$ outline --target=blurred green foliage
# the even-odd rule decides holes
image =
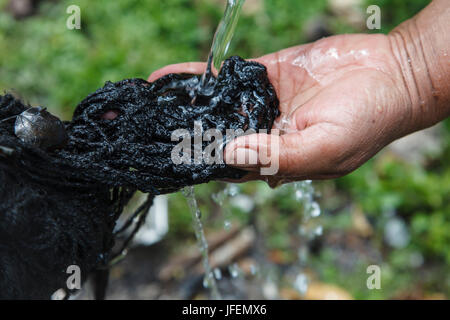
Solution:
[[[365,0],[367,6],[372,5],[378,5],[381,9],[382,22],[380,32],[387,33],[394,28],[399,24],[404,21],[410,18],[417,13],[427,5],[431,1],[427,0]]]
[[[224,9],[224,0],[147,0],[99,0],[45,1],[39,6],[37,14],[23,20],[16,20],[5,10],[8,0],[0,0],[0,90],[16,91],[23,99],[35,105],[43,105],[67,119],[80,100],[108,80],[115,81],[131,77],[145,78],[153,71],[167,64],[180,62],[205,60],[207,55],[214,31]],[[358,298],[389,298],[419,286],[425,292],[442,292],[450,297],[450,121],[446,120],[441,130],[442,150],[428,157],[426,166],[413,165],[387,152],[382,153],[350,175],[334,181],[316,183],[324,213],[320,221],[323,225],[325,234],[335,232],[352,233],[351,208],[359,207],[368,217],[375,231],[367,245],[382,255],[383,290],[367,290],[365,267],[374,261],[372,257],[356,253],[355,264],[348,270],[340,268],[338,263],[345,250],[329,246],[312,255],[309,265],[319,274],[321,281],[338,284]],[[324,21],[328,33],[355,32],[367,32],[347,22],[345,18],[333,13],[327,0],[263,0],[248,1],[238,25],[237,32],[229,52],[248,58],[276,51],[309,40],[307,29],[315,21]],[[221,206],[211,200],[211,194],[222,190],[222,183],[212,183],[196,187],[198,200],[209,226],[221,229],[224,217],[240,224],[256,223],[266,234],[265,244],[268,250],[284,251],[284,263],[292,263],[296,258],[294,237],[301,214],[301,207],[289,189],[270,190],[265,184],[253,182],[240,186],[241,192],[255,200],[255,206],[250,214],[228,204]],[[367,0],[360,8],[363,14],[368,4],[380,5],[382,17],[382,32],[387,32],[422,9],[430,1],[422,0]],[[170,195],[170,233],[167,239],[175,245],[194,241],[189,213],[182,194]],[[390,215],[395,215],[406,222],[411,240],[406,247],[395,249],[388,246],[383,239],[386,222]],[[81,30],[67,30],[66,25],[66,8],[73,3],[81,8]],[[424,263],[419,266],[410,263],[412,257],[417,257],[417,252],[424,257]]]

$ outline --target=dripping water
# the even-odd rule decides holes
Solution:
[[[315,191],[311,180],[305,180],[303,181],[290,183],[284,186],[292,189],[293,195],[296,201],[299,202],[303,210],[298,229],[298,233],[299,245],[297,255],[297,274],[293,282],[294,289],[302,296],[306,294],[309,286],[310,280],[305,272],[309,253],[309,242],[322,235],[323,231],[323,226],[313,221],[321,215],[321,210],[319,204],[315,200]],[[276,126],[282,135],[290,132],[291,114],[283,114]]]
[[[197,241],[202,257],[202,261],[205,273],[203,284],[205,288],[210,288],[211,292],[212,298],[217,300],[222,298],[221,297],[214,274],[209,262],[208,249],[208,245],[203,228],[201,217],[201,212],[198,206],[195,196],[194,186],[190,186],[183,189],[183,193],[186,198],[192,215],[193,223],[194,230]]]
[[[308,242],[316,237],[321,235],[323,229],[320,225],[313,228],[308,227],[309,222],[320,215],[320,208],[318,204],[314,199],[315,192],[310,180],[287,185],[293,189],[293,195],[303,208],[303,214],[299,228],[299,235],[301,242],[298,254],[298,259],[299,271],[294,281],[294,287],[302,295],[306,293],[309,284],[309,280],[304,271],[309,249]],[[212,78],[216,77],[229,48],[237,23],[242,6],[246,0],[227,0],[226,8],[223,16],[216,30],[209,55],[207,61],[207,68],[200,81],[196,91],[206,95],[212,93],[214,89]],[[194,192],[194,187],[186,187],[183,192],[187,199],[192,215],[195,234],[199,245],[202,256],[202,260],[205,271],[204,286],[210,288],[213,299],[221,299],[216,280],[220,280],[222,276],[219,268],[213,270],[209,264],[208,249],[208,245],[205,237],[201,219],[201,213],[198,207]],[[289,132],[290,114],[281,116],[279,122],[275,124],[282,134]],[[228,193],[227,187],[221,196],[214,200],[220,205],[234,195]],[[231,275],[239,276],[239,271],[236,265],[230,265],[229,270]],[[225,220],[225,229],[230,228]],[[195,95],[192,103],[195,103]]]
[[[242,6],[245,0],[227,0],[226,8],[223,17],[218,26],[215,33],[209,55],[207,61],[207,67],[205,72],[202,76],[197,92],[207,95],[213,92],[214,88],[211,79],[217,75],[223,60],[229,48],[237,23]],[[202,256],[202,260],[205,272],[205,277],[203,283],[205,287],[210,288],[213,299],[221,299],[216,280],[222,278],[218,270],[212,270],[209,262],[208,251],[208,244],[206,240],[201,219],[201,213],[198,207],[193,186],[182,189],[187,200],[192,216],[195,234]],[[195,103],[196,97],[195,95],[191,104]]]
[[[322,235],[323,229],[322,225],[315,223],[313,220],[317,218],[321,215],[321,210],[319,204],[314,200],[315,191],[311,180],[305,180],[307,181],[296,182],[292,184],[295,199],[303,206],[303,213],[298,230],[299,244],[297,255],[297,260],[298,272],[294,282],[294,287],[302,296],[306,294],[310,281],[309,276],[305,273],[309,252],[309,242]]]

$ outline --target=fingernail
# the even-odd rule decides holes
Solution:
[[[247,148],[238,148],[234,150],[233,151],[231,156],[231,163],[227,163],[234,166],[238,167],[247,168],[253,168],[258,167],[258,152],[255,150]],[[226,157],[229,159],[230,161],[230,158]]]

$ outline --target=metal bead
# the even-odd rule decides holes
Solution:
[[[26,110],[17,116],[15,123],[15,135],[25,143],[45,150],[58,148],[64,145],[67,139],[67,134],[64,125],[60,119],[46,111],[43,107],[33,107]]]

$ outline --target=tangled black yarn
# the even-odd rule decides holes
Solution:
[[[173,130],[185,129],[194,137],[194,122],[200,122],[203,130],[216,128],[225,136],[226,129],[270,129],[274,120],[279,114],[276,94],[268,79],[265,67],[255,62],[248,62],[238,57],[231,57],[225,61],[217,78],[212,77],[208,82],[208,90],[199,90],[200,75],[170,74],[150,83],[141,79],[129,79],[114,83],[107,82],[104,87],[91,94],[77,106],[72,121],[64,123],[68,138],[66,145],[54,150],[44,150],[25,143],[14,134],[14,117],[29,108],[9,94],[0,97],[0,299],[48,299],[55,290],[66,287],[67,266],[78,265],[84,278],[94,270],[108,263],[115,240],[114,227],[125,206],[137,190],[150,193],[144,209],[151,205],[152,198],[157,194],[172,192],[187,186],[224,178],[241,178],[245,172],[223,164],[185,163],[175,165],[171,159],[171,151],[180,142],[171,140]],[[114,113],[114,118],[103,117],[107,112]]]
[[[194,163],[174,165],[170,153],[179,141],[172,141],[171,134],[178,129],[186,129],[194,136],[194,121],[201,122],[203,131],[213,128],[218,129],[225,137],[226,129],[270,129],[278,112],[278,101],[272,86],[267,78],[265,66],[254,62],[247,62],[238,57],[233,57],[225,61],[218,78],[214,79],[214,90],[195,91],[201,76],[170,74],[152,83],[139,79],[124,80],[116,83],[109,83],[82,101],[75,111],[72,122],[68,125],[69,143],[59,154],[84,171],[89,167],[89,176],[116,186],[132,186],[146,192],[166,193],[175,191],[184,186],[207,182],[213,179],[242,177],[243,172],[220,163],[211,165]],[[119,115],[113,120],[102,120],[101,115],[109,111],[114,111]],[[205,140],[203,147],[208,144]]]

